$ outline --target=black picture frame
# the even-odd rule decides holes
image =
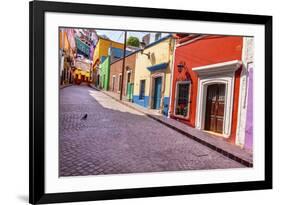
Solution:
[[[225,192],[251,190],[272,189],[272,16],[238,14],[209,12],[176,10],[132,7],[85,4],[54,2],[38,1],[34,1],[29,4],[30,19],[29,20],[30,66],[29,74],[30,80],[29,90],[30,94],[29,121],[30,125],[29,129],[30,135],[29,151],[30,156],[29,173],[29,202],[32,204],[38,204],[64,202],[84,201],[114,199],[163,196],[205,193]],[[44,54],[44,29],[45,12],[77,13],[86,14],[111,15],[124,16],[157,18],[172,19],[193,20],[215,22],[222,22],[265,25],[265,74],[264,78],[265,82],[265,147],[265,180],[261,181],[255,181],[228,183],[206,184],[175,186],[144,188],[98,191],[92,191],[64,193],[45,193],[45,165],[44,161],[45,149],[44,145],[45,121],[45,103]]]

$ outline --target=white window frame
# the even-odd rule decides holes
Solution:
[[[190,97],[191,91],[191,81],[189,80],[187,81],[177,81],[176,84],[176,88],[174,104],[174,116],[178,118],[181,118],[186,120],[189,119],[190,105],[190,101],[191,95]],[[178,86],[181,84],[189,84],[188,99],[188,105],[187,116],[185,117],[181,115],[177,115],[176,113],[176,109],[178,100],[178,93],[179,91]]]

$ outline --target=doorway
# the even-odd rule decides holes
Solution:
[[[207,88],[206,105],[205,126],[205,130],[211,131],[223,134],[224,117],[225,99],[225,88],[226,88],[225,84],[219,83],[221,84],[213,84],[208,86]]]
[[[126,88],[126,93],[124,94],[128,95],[128,90],[131,80],[131,71],[127,71],[127,75]]]
[[[153,105],[153,109],[160,109],[161,95],[162,81],[162,77],[157,77],[156,79],[155,77],[154,84],[154,90]]]

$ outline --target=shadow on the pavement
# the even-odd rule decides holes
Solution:
[[[132,109],[127,106],[124,105],[109,97],[105,95],[103,94],[105,93],[95,90],[87,90],[89,91],[89,95],[95,99],[97,103],[98,103],[104,108],[110,109],[112,110],[116,110],[122,112],[128,112],[132,114],[140,115],[144,115],[142,113]],[[113,105],[114,103],[114,107]]]
[[[201,144],[190,139],[185,136],[137,111],[122,104],[96,90],[85,89],[85,86],[71,86],[60,91],[60,95],[59,116],[59,176],[80,176],[106,174],[137,173],[169,171],[198,170],[215,169],[238,168],[244,167],[237,163],[225,158],[220,153],[214,153],[208,148]],[[105,165],[110,167],[109,169],[103,168],[96,169],[96,167]],[[88,116],[86,120],[81,120],[81,118],[86,112]]]

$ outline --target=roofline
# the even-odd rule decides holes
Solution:
[[[173,35],[171,34],[168,35],[158,40],[147,45],[143,50],[144,50],[159,43],[167,39],[172,37],[173,39]]]
[[[98,35],[99,41],[101,39],[112,42],[124,45],[124,43],[116,42],[118,41],[112,41],[114,40],[104,38]]]
[[[131,53],[130,53],[124,57],[126,58],[141,51],[141,49],[135,51]],[[109,65],[111,65],[119,61],[125,59],[123,57],[121,58],[117,60],[116,60]]]
[[[146,46],[143,50],[144,50],[161,42],[167,39],[172,37],[173,39],[173,35],[171,34],[168,35],[160,39],[159,40],[152,43]],[[140,50],[137,50],[125,56],[125,58],[130,56],[131,55],[132,55],[141,51],[143,49],[138,49]],[[123,60],[123,57],[115,61],[110,64],[111,65],[121,60]]]
[[[192,43],[205,38],[206,37],[211,36],[208,34],[201,34],[203,35],[199,35],[192,38],[181,43],[177,44],[176,43],[176,48],[178,48]]]

